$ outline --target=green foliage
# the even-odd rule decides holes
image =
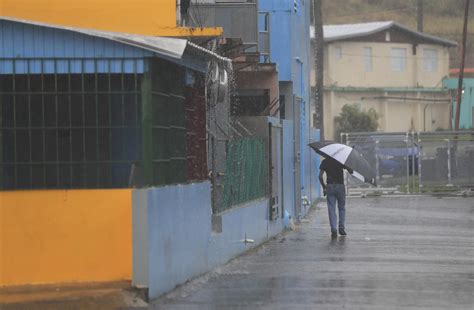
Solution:
[[[378,122],[379,116],[376,111],[371,107],[367,112],[362,110],[357,104],[349,105],[347,104],[342,107],[342,110],[339,116],[335,117],[335,123],[339,133],[344,132],[373,132],[377,130],[378,126]]]

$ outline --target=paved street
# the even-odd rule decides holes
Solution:
[[[346,225],[348,237],[330,240],[326,204],[320,204],[295,232],[288,232],[207,275],[194,280],[155,302],[154,309],[386,309],[474,309],[474,198],[449,198],[421,197],[417,198],[356,198],[348,200]]]

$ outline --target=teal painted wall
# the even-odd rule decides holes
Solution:
[[[469,129],[473,128],[474,96],[474,78],[464,78],[463,83],[464,93],[461,101],[460,120],[460,129]],[[452,119],[453,127],[455,122],[454,118],[456,114],[456,92],[458,85],[458,78],[448,78],[443,81],[443,85],[449,89],[453,91],[453,96],[452,100],[453,108],[453,121]]]

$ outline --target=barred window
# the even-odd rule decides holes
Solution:
[[[183,68],[165,61],[156,61],[157,65],[152,68],[149,79],[152,87],[143,92],[143,59],[135,59],[29,60],[0,60],[0,112],[0,189],[6,190],[23,189],[116,188],[129,187],[134,166],[143,167],[146,159],[153,168],[147,184],[155,185],[185,182],[192,179],[202,179],[206,177],[205,128],[205,104],[203,84],[185,86]],[[143,115],[143,93],[148,97],[147,106],[151,108],[147,115],[151,121],[148,125],[148,134],[144,134]],[[202,119],[202,122],[185,122],[189,119]],[[151,146],[144,149],[145,137],[150,137],[146,142]],[[143,156],[146,149],[150,149],[150,157]],[[167,72],[180,72],[173,75]]]

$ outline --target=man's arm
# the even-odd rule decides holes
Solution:
[[[343,168],[347,170],[350,174],[353,174],[354,170],[349,167],[345,165],[342,165]]]
[[[320,170],[319,177],[320,183],[323,189],[323,195],[326,196],[326,183],[325,185],[323,177],[324,171],[325,170]]]

